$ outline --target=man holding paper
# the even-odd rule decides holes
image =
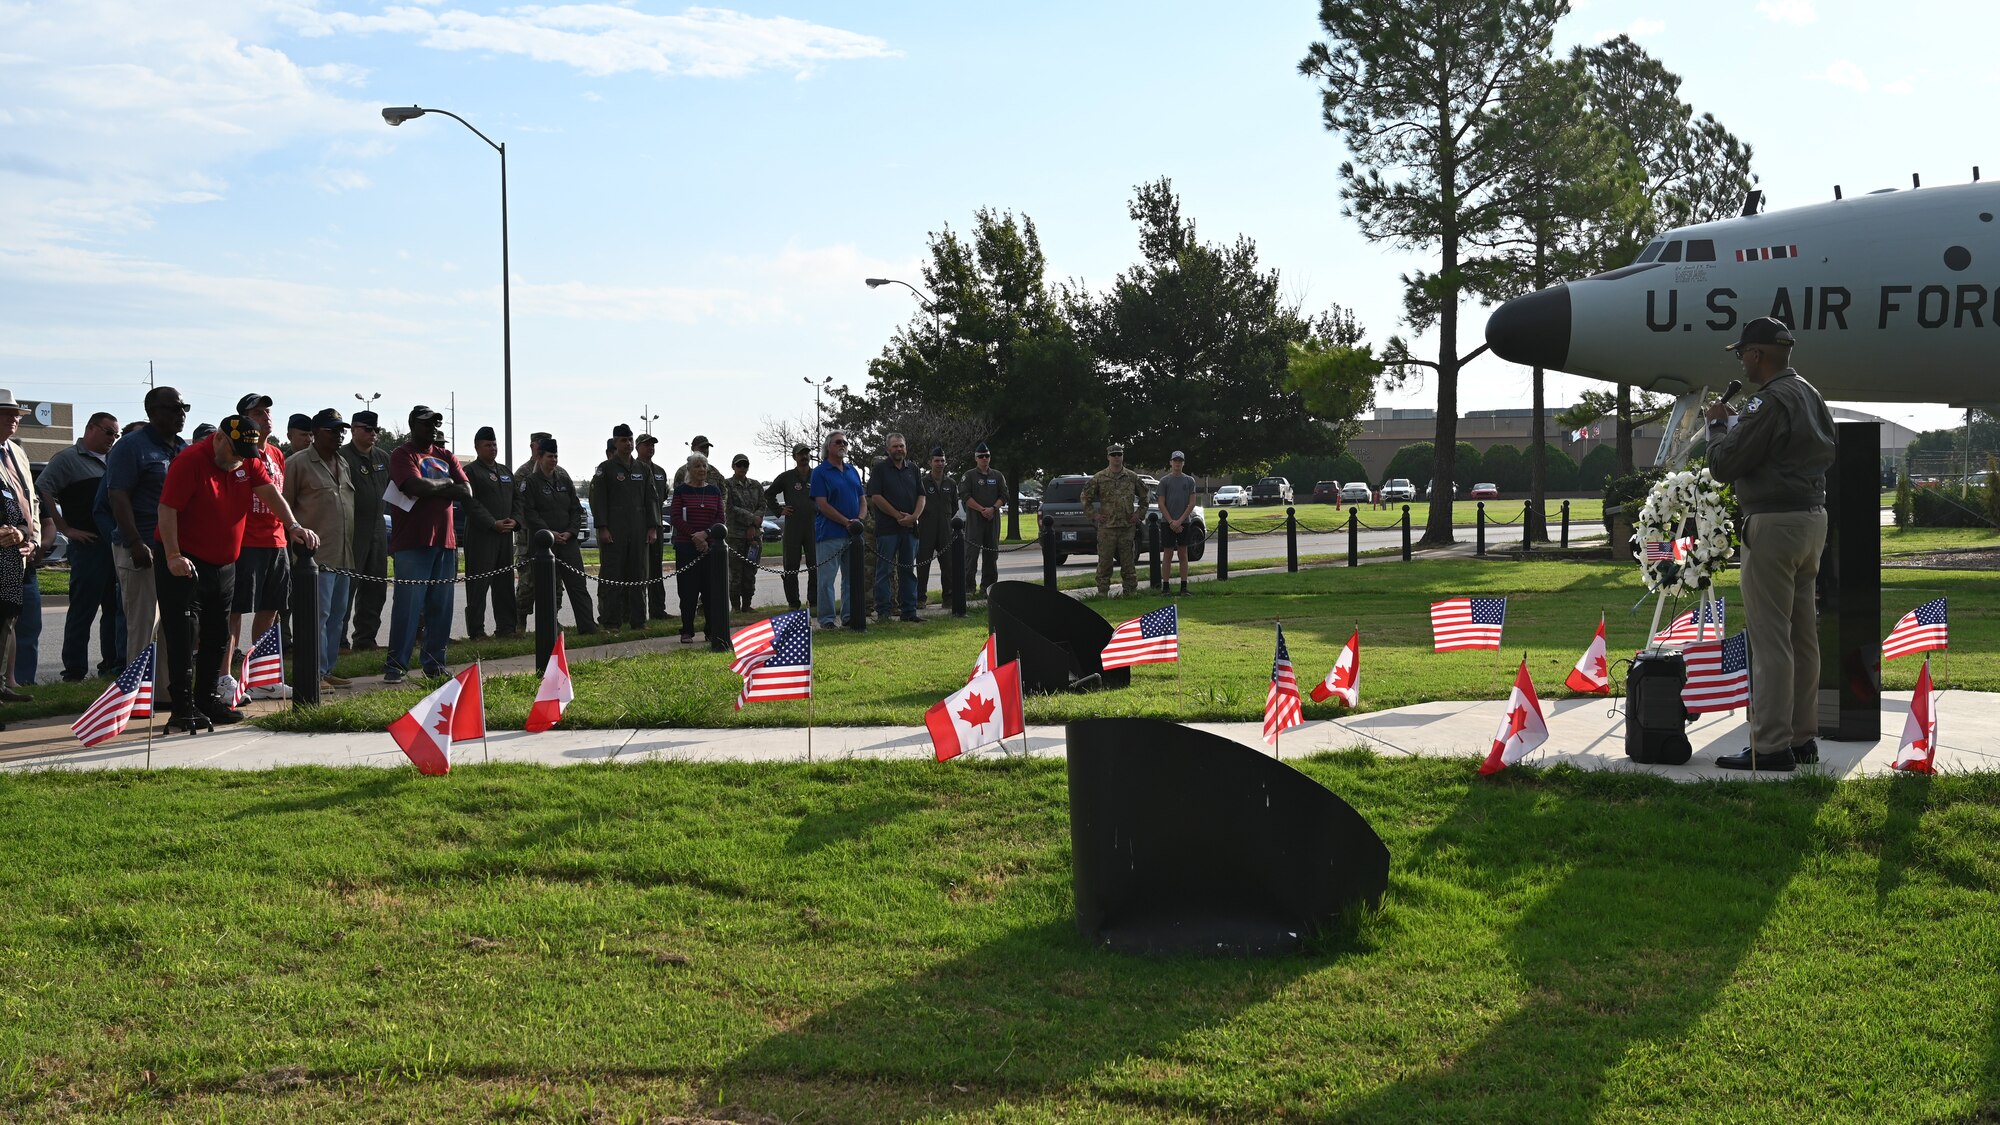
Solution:
[[[442,414],[420,404],[409,412],[409,438],[389,455],[389,484],[384,493],[392,521],[389,545],[393,566],[394,592],[384,683],[400,683],[406,675],[420,620],[424,634],[422,664],[424,675],[437,679],[449,674],[445,661],[453,608],[457,555],[452,502],[471,499],[468,478],[453,454],[442,444]]]

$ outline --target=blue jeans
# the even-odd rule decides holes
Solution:
[[[343,614],[347,606],[352,581],[349,575],[323,570],[318,572],[319,610],[320,671],[323,677],[332,672],[338,654]]]
[[[822,627],[832,627],[836,622],[835,594],[837,577],[841,584],[839,607],[850,616],[855,616],[858,611],[854,603],[856,583],[848,558],[849,538],[839,537],[816,542],[818,577],[818,609]]]
[[[15,651],[15,683],[21,686],[31,686],[37,683],[37,669],[39,658],[39,642],[42,629],[41,599],[38,570],[29,570],[25,576],[23,590],[23,603],[14,627]]]
[[[422,665],[427,672],[445,668],[447,644],[451,627],[455,588],[450,580],[456,577],[456,550],[443,548],[412,548],[393,552],[394,593],[386,668],[407,672],[409,657],[420,623],[424,634]],[[436,584],[415,584],[408,580],[438,580]]]
[[[916,534],[914,530],[904,530],[893,534],[878,532],[876,538],[878,555],[875,561],[875,605],[879,617],[886,620],[890,612],[891,575],[895,578],[896,602],[904,619],[917,617],[916,603],[917,595],[915,570]]]
[[[71,587],[62,651],[63,674],[78,680],[90,674],[89,649],[91,626],[95,618],[100,644],[99,670],[115,674],[124,666],[122,605],[109,542],[83,544],[72,541],[69,552]]]

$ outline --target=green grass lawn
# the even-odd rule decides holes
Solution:
[[[1141,960],[1090,949],[1073,930],[1064,766],[1054,761],[464,768],[441,780],[400,770],[1,774],[0,1117],[12,1122],[660,1122],[672,1115],[763,1122],[1350,1121],[1993,1121],[2000,1106],[2000,777],[1677,785],[1654,777],[1516,769],[1482,781],[1470,761],[1383,760],[1351,752],[1292,763],[1349,801],[1381,832],[1394,858],[1383,909],[1321,936],[1307,954],[1260,960]]]
[[[1652,616],[1650,599],[1633,611],[1643,592],[1635,567],[1603,563],[1451,559],[1235,578],[1201,585],[1180,604],[1182,663],[1139,667],[1130,689],[1099,694],[1028,697],[1027,718],[1035,724],[1102,715],[1140,715],[1170,719],[1251,720],[1261,716],[1272,656],[1275,620],[1284,620],[1291,653],[1303,680],[1321,677],[1354,627],[1362,629],[1362,709],[1372,710],[1437,699],[1496,698],[1515,662],[1525,654],[1537,683],[1553,697],[1604,613],[1613,656],[1642,646]],[[924,710],[962,684],[988,627],[976,616],[816,634],[815,723],[920,725]],[[563,721],[571,727],[701,727],[805,725],[806,702],[781,702],[731,709],[739,685],[725,655],[689,650],[572,664],[577,699]],[[1882,572],[1885,622],[1941,592],[1953,598],[1953,649],[1939,671],[1947,687],[2000,690],[2000,580],[1991,574],[1893,569]],[[1428,603],[1456,595],[1503,595],[1510,597],[1504,653],[1432,653]],[[261,717],[264,725],[289,730],[376,730],[408,708],[425,689],[414,686]],[[536,691],[532,675],[494,677],[487,687],[488,720],[498,729],[518,729]],[[1164,603],[1149,594],[1126,600],[1089,603],[1114,623]],[[1906,690],[1914,684],[1918,661],[1905,659],[1886,666],[1887,687]],[[1736,599],[1736,574],[1732,570],[1719,584],[1723,596]],[[1338,706],[1307,703],[1307,715],[1336,715]],[[1740,608],[1731,608],[1732,626],[1742,620]]]

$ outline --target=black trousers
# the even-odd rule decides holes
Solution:
[[[377,645],[388,589],[384,582],[358,578],[351,581],[352,601],[343,620],[341,635],[350,645],[369,647]],[[385,535],[377,535],[366,543],[358,543],[354,568],[357,573],[380,579],[387,579],[388,563]]]
[[[495,631],[502,635],[514,634],[518,627],[511,570],[486,578],[469,577],[509,567],[513,560],[513,536],[509,533],[467,534],[464,546],[464,568],[468,576],[465,615],[468,632],[475,637],[485,633],[486,607],[490,597]]]
[[[228,637],[228,621],[234,594],[235,564],[215,564],[187,556],[194,565],[193,577],[177,577],[168,570],[165,550],[154,551],[155,575],[166,647],[167,684],[174,712],[184,714],[194,710],[198,702],[216,698]],[[198,646],[200,666],[196,667]]]
[[[558,592],[568,591],[579,632],[595,632],[597,625],[594,607],[583,571],[581,549],[576,538],[553,545],[553,554],[558,563],[556,570],[560,588]],[[533,575],[533,566],[523,570],[523,575]]]
[[[612,528],[612,542],[607,544],[599,537],[600,575],[601,579],[634,582],[645,579],[643,569],[647,556],[646,529],[642,526],[636,529]],[[600,584],[600,619],[608,627],[628,626],[635,629],[644,627],[647,591],[638,587],[614,586],[607,582]]]
[[[668,532],[663,528],[660,537],[647,544],[645,571],[643,577],[652,581],[645,591],[650,619],[663,620],[667,617],[666,584],[663,580],[666,542],[664,538]]]
[[[966,539],[966,577],[968,594],[975,589],[983,593],[997,580],[998,550],[1002,514],[996,511],[994,518],[990,520],[968,510],[965,529]],[[974,583],[975,576],[981,576],[978,582]]]
[[[927,542],[921,536],[917,546],[917,592],[920,605],[928,601],[929,579],[934,561],[939,573],[940,597],[942,604],[949,605],[961,575],[955,573],[950,564],[950,533],[947,527],[942,533],[930,536],[937,542]]]
[[[710,641],[728,642],[729,611],[726,605],[714,605],[714,599],[704,596],[713,577],[710,568],[726,566],[726,554],[719,543],[706,553],[692,544],[675,543],[676,579],[680,608],[682,637],[690,637],[696,634],[695,623],[698,609],[704,612],[704,632]]]
[[[800,572],[803,567],[806,578],[805,604],[817,609],[816,546],[813,537],[813,524],[811,516],[804,516],[788,522],[783,541],[783,567],[786,572],[781,580],[789,608],[796,609],[800,607]],[[792,529],[791,522],[797,522],[800,526],[796,532]]]

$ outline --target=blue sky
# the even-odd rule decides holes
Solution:
[[[988,205],[1033,216],[1055,275],[1102,287],[1137,255],[1125,205],[1134,184],[1167,174],[1207,238],[1249,234],[1308,310],[1337,302],[1357,309],[1374,342],[1401,331],[1397,276],[1419,260],[1365,243],[1338,211],[1335,176],[1343,147],[1319,125],[1317,92],[1294,68],[1317,29],[1315,3],[758,4],[701,10],[663,4],[314,3],[309,0],[0,2],[0,383],[24,398],[55,398],[135,418],[149,360],[213,419],[249,389],[274,394],[281,412],[358,408],[354,393],[379,393],[385,415],[457,402],[460,447],[500,414],[498,157],[454,121],[434,116],[389,129],[379,107],[413,103],[452,109],[509,148],[516,456],[533,428],[571,439],[570,464],[588,464],[613,423],[657,412],[664,456],[701,431],[724,453],[750,451],[761,418],[810,413],[808,377],[860,384],[868,360],[917,305],[904,289],[866,290],[869,274],[916,279],[928,233]],[[1750,141],[1772,208],[1885,186],[1961,181],[1977,163],[2000,176],[2000,151],[1987,146],[2000,78],[1989,57],[2000,23],[1992,5],[1907,2],[1889,22],[1879,5],[1812,0],[1660,5],[1590,0],[1564,21],[1563,46],[1626,31],[1687,79],[1682,95]],[[1461,394],[1467,410],[1524,403],[1526,371],[1485,359],[1468,369]],[[1942,406],[1873,408],[1920,428],[1954,421]],[[1587,383],[1557,376],[1550,397],[1562,403]],[[1384,404],[1428,405],[1422,388]],[[1484,310],[1465,310],[1475,341]]]

